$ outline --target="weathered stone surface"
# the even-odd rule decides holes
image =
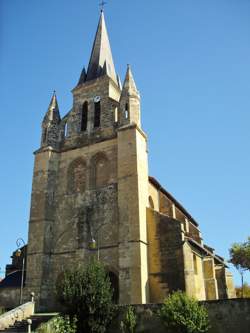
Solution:
[[[209,333],[233,333],[237,332],[242,333],[249,333],[250,321],[250,299],[235,299],[231,300],[223,300],[200,302],[207,308],[209,317],[210,325]],[[133,305],[137,318],[137,324],[135,332],[138,333],[151,333],[156,332],[161,333],[165,333],[166,331],[163,324],[157,316],[157,312],[162,304],[148,304],[146,305]],[[119,314],[108,331],[110,333],[115,333],[119,331],[119,326],[124,314],[126,311],[126,306],[119,308]]]
[[[147,137],[141,128],[140,109],[140,98],[129,66],[122,90],[117,82],[114,70],[110,72],[108,66],[112,59],[105,28],[103,15],[100,21],[89,73],[82,76],[80,82],[73,90],[73,106],[67,115],[61,120],[55,94],[43,121],[41,147],[35,153],[28,240],[26,286],[24,295],[28,300],[30,292],[35,292],[38,310],[56,310],[55,285],[64,269],[80,264],[86,264],[93,255],[98,256],[108,271],[112,272],[119,281],[119,302],[123,304],[132,303],[161,302],[170,292],[180,289],[200,299],[214,299],[234,296],[232,277],[226,272],[224,260],[217,256],[212,249],[204,245],[198,224],[179,202],[154,179],[148,176],[148,160]],[[97,245],[96,251],[91,250],[89,244],[95,241]],[[98,59],[101,69],[95,67]]]

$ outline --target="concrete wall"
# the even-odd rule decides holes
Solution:
[[[221,300],[201,302],[208,310],[210,324],[211,326],[208,333],[250,333],[250,299],[233,299],[231,300]],[[160,333],[165,333],[166,330],[156,314],[161,305],[159,304],[148,304],[144,305],[134,305],[137,317],[137,324],[135,333],[151,333],[155,332]],[[127,307],[120,307],[119,314],[113,324],[107,333],[116,333],[121,332],[119,326]]]

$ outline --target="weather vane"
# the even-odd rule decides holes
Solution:
[[[99,5],[101,9],[101,13],[104,9],[104,6],[108,3],[102,0],[99,4]]]

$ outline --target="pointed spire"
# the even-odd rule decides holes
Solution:
[[[54,91],[49,105],[48,110],[44,118],[44,120],[46,120],[48,122],[52,121],[59,122],[61,118],[60,117],[59,109],[56,94],[56,92]]]
[[[97,78],[103,75],[104,66],[106,66],[106,74],[110,77],[117,83],[117,78],[113,61],[108,35],[105,22],[103,10],[101,13],[97,30],[92,50],[90,61],[88,67],[86,81],[92,80]]]
[[[126,94],[130,96],[133,95],[139,96],[139,93],[136,87],[136,86],[132,73],[130,65],[128,63],[127,68],[127,70],[123,86],[122,91],[122,95]]]
[[[84,66],[82,71],[77,85],[83,84],[86,80],[86,71]]]

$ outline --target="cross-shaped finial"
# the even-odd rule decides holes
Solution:
[[[101,12],[103,12],[104,6],[108,3],[102,0],[99,4],[100,8],[101,8]]]

